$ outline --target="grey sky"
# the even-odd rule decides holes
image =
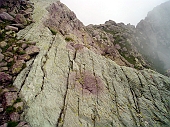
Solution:
[[[85,25],[92,24],[101,24],[110,19],[116,21],[118,24],[118,22],[122,22],[126,24],[130,23],[131,24],[136,25],[140,20],[145,18],[148,12],[150,11],[156,6],[168,0],[103,0],[59,0],[63,3],[67,5],[71,10],[75,12],[77,16]]]

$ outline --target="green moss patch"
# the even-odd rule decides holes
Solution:
[[[71,37],[66,37],[65,39],[67,42],[74,41]]]

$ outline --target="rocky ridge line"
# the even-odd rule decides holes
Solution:
[[[54,35],[58,33],[58,32],[62,34],[65,38],[65,40],[69,42],[72,45],[78,44],[82,44],[86,47],[92,50],[98,54],[100,54],[109,58],[115,61],[117,64],[126,66],[130,67],[134,67],[139,69],[143,69],[145,67],[149,67],[148,63],[147,65],[145,61],[145,60],[135,47],[130,45],[134,44],[130,41],[131,37],[134,32],[133,26],[127,26],[123,24],[117,24],[113,21],[107,21],[106,24],[102,24],[97,26],[90,25],[86,27],[82,24],[82,22],[77,19],[75,14],[66,7],[64,11],[63,10],[63,6],[65,6],[61,3],[54,4],[54,3],[49,7],[47,9],[49,13],[49,17],[45,22],[44,20],[44,25],[47,26]]]

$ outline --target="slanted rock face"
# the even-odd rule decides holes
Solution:
[[[40,42],[36,44],[40,49],[39,55],[27,62],[27,66],[17,77],[14,84],[19,90],[18,92],[25,101],[26,107],[23,114],[25,120],[30,123],[31,127],[61,127],[59,126],[68,127],[81,127],[79,126],[88,127],[107,127],[118,126],[122,127],[127,126],[131,127],[142,126],[170,126],[170,118],[169,120],[170,112],[170,78],[169,78],[151,70],[144,70],[138,71],[132,68],[120,66],[113,61],[89,49],[84,44],[78,45],[66,41],[64,36],[58,33],[54,35],[42,21],[46,21],[48,18],[48,12],[46,9],[53,1],[39,1],[35,1],[35,12],[33,16],[35,19],[35,24],[19,32],[18,37],[24,37],[33,41]],[[60,8],[61,3],[54,4],[56,8]]]

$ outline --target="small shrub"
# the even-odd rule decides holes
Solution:
[[[19,50],[16,52],[20,55],[23,55],[27,53],[23,50],[24,51],[19,51]]]
[[[21,102],[21,98],[17,98],[15,102],[14,103],[14,104],[20,102]]]
[[[53,35],[56,35],[57,33],[57,31],[51,28],[49,28],[49,29]]]
[[[0,35],[0,41],[6,40],[5,39],[5,32],[4,31],[2,32],[1,30]]]
[[[9,114],[16,111],[16,109],[12,106],[8,106],[6,109],[6,113]]]
[[[7,127],[16,127],[18,124],[18,122],[9,121]]]
[[[27,66],[25,62],[22,67],[22,69],[26,68]]]
[[[8,66],[9,68],[13,66],[14,62],[13,60],[12,62],[8,62],[7,64],[7,68]]]
[[[120,35],[119,35],[115,37],[115,39],[114,43],[117,44],[123,40],[121,39]]]
[[[135,57],[131,55],[127,57],[126,56],[124,52],[120,52],[121,55],[130,63],[134,65],[136,64]]]
[[[2,53],[6,52],[10,45],[9,46],[8,42],[6,46],[2,48]]]
[[[22,113],[22,109],[23,108],[19,107],[15,110],[19,113]]]
[[[68,43],[70,41],[74,41],[72,38],[68,37],[65,38],[65,39]]]
[[[57,32],[53,30],[51,30],[52,34],[55,35],[57,34]]]

